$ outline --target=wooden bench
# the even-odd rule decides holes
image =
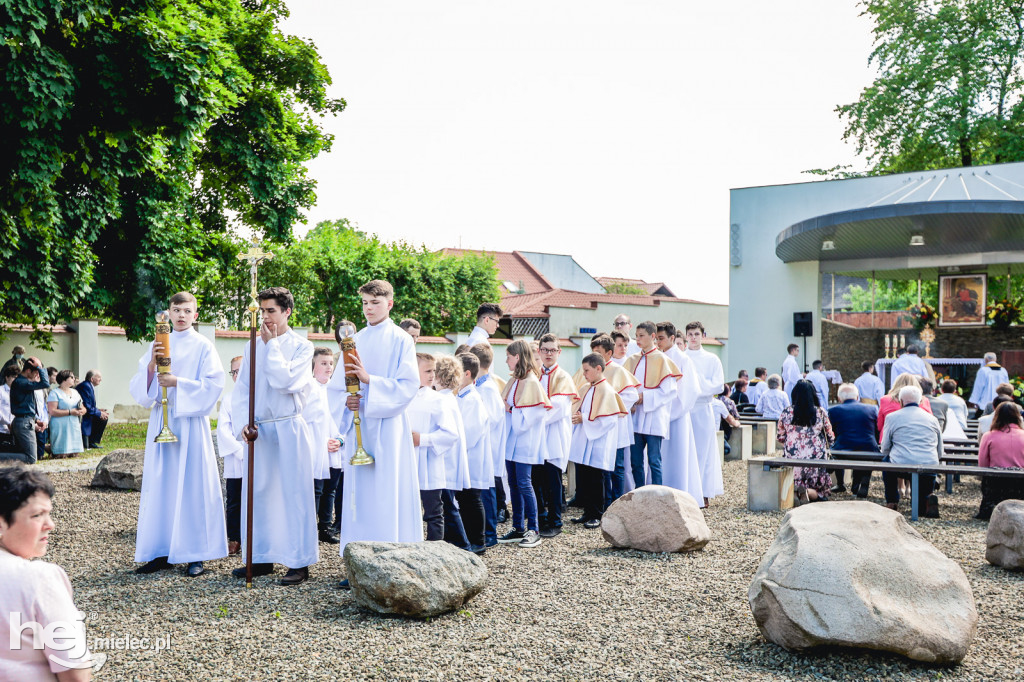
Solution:
[[[907,474],[911,477],[911,520],[918,521],[919,489],[919,477],[923,474],[990,476],[1018,478],[1024,479],[1024,471],[955,464],[919,465],[909,465],[878,461],[865,461],[865,459],[847,459],[813,460],[779,457],[773,458],[760,458],[756,461],[762,465],[764,472],[782,468],[807,467],[816,467],[834,469],[865,470]],[[877,453],[857,453],[862,456],[873,455]],[[947,477],[947,492],[950,484]],[[839,451],[845,453],[849,451]]]

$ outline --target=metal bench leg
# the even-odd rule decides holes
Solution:
[[[919,474],[915,472],[911,474],[912,492],[912,500],[911,521],[918,521],[919,488]]]
[[[946,473],[945,477],[946,485],[946,494],[952,494],[953,490],[953,474]]]

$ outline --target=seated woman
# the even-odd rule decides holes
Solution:
[[[821,407],[813,384],[806,380],[799,380],[794,387],[792,394],[792,405],[784,409],[778,423],[778,439],[783,445],[785,457],[792,458],[825,460],[829,458],[829,449],[835,438],[827,412]],[[832,485],[828,470],[820,467],[795,467],[793,472],[797,505],[812,501],[827,499]]]
[[[75,388],[75,377],[72,371],[66,369],[57,373],[55,387],[51,389],[47,399],[47,410],[50,417],[49,425],[52,455],[56,458],[74,457],[84,451],[81,429],[81,420],[86,411],[81,396]]]
[[[990,430],[982,435],[979,448],[979,466],[995,468],[1020,469],[1024,467],[1024,433],[1020,408],[1012,402],[1007,401],[998,405],[994,413]],[[1024,499],[1024,483],[1018,480],[993,476],[984,476],[982,480],[982,501],[975,518],[989,520],[996,505],[1007,499]]]
[[[42,561],[31,561],[46,554],[49,534],[55,527],[50,515],[54,488],[48,477],[42,473],[19,465],[0,469],[0,604],[0,632],[20,632],[20,646],[0,647],[0,670],[4,679],[29,681],[54,680],[79,682],[91,680],[91,665],[79,612],[72,599],[72,587],[62,567]],[[38,624],[38,628],[27,624]]]

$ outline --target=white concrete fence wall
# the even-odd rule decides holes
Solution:
[[[100,370],[104,379],[96,391],[98,407],[110,410],[112,421],[133,421],[146,419],[149,413],[133,400],[129,391],[129,382],[137,369],[139,361],[150,342],[129,342],[123,329],[99,325],[95,320],[78,320],[66,328],[62,326],[53,328],[53,350],[49,351],[33,346],[30,340],[30,328],[9,326],[0,351],[0,362],[5,362],[14,345],[23,345],[27,350],[26,356],[38,356],[46,366],[73,370],[80,382],[88,370]],[[201,324],[196,326],[199,332],[214,342],[217,352],[227,372],[231,358],[242,354],[249,339],[249,332],[215,330],[213,324]],[[422,337],[416,350],[428,353],[451,353],[468,339],[468,333],[458,333],[443,337]],[[585,350],[564,340],[560,364],[571,374],[578,369]],[[492,369],[496,375],[507,379],[508,373],[504,350],[507,341],[496,341],[494,345],[495,358]],[[332,334],[311,333],[303,328],[296,328],[297,332],[317,345],[339,350]],[[225,387],[225,395],[232,390],[233,383],[228,376]],[[210,416],[216,417],[216,410]]]

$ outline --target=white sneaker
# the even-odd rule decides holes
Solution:
[[[540,544],[542,540],[538,533],[532,530],[527,530],[522,539],[518,544],[519,547],[529,548],[534,547]]]

